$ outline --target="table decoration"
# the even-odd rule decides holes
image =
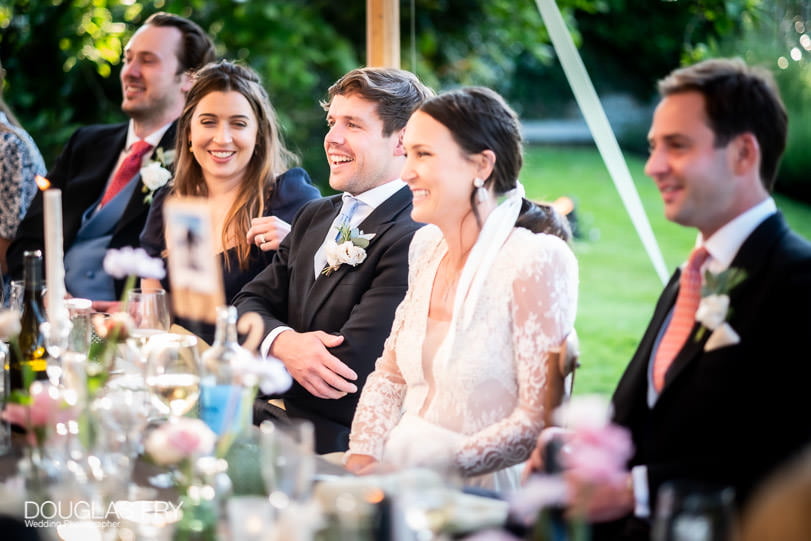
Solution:
[[[553,428],[543,432],[540,440],[545,450],[554,449],[544,455],[545,464],[557,462],[562,470],[533,475],[519,492],[510,498],[511,515],[529,527],[527,540],[535,541],[550,539],[565,539],[573,541],[586,541],[591,538],[586,515],[588,507],[589,494],[598,484],[621,481],[627,475],[626,464],[633,451],[630,434],[625,428],[611,423],[611,407],[606,398],[594,395],[576,396],[556,410],[554,417],[557,424],[565,429]],[[562,471],[566,471],[585,485],[585,498],[576,505],[569,508],[564,519],[563,509],[567,504],[568,490],[562,478]]]

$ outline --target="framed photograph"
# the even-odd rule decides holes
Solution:
[[[215,323],[215,307],[225,304],[220,257],[215,253],[214,232],[208,201],[203,198],[173,197],[166,200],[164,207],[164,219],[170,283],[173,308],[177,315],[194,320]]]

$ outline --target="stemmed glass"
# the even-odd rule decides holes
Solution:
[[[156,409],[163,415],[169,414],[168,422],[173,422],[179,417],[189,412],[197,403],[199,396],[199,357],[197,347],[197,340],[194,336],[166,333],[153,335],[144,347],[146,362],[146,385],[151,392],[152,402]],[[170,488],[174,482],[174,473],[169,472],[156,474],[148,479],[153,486],[161,488]]]
[[[152,336],[145,347],[146,359],[146,383],[152,394],[153,403],[162,411],[169,414],[170,418],[184,415],[196,405],[199,395],[199,358],[195,336],[166,333]]]

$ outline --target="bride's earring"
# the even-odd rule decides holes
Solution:
[[[484,180],[478,177],[474,179],[473,185],[476,189],[476,194],[477,200],[481,203],[487,200],[488,196],[487,190],[484,186]]]

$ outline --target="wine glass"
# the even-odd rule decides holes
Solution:
[[[139,371],[143,376],[145,372],[145,346],[152,336],[169,332],[171,321],[166,292],[162,289],[143,289],[137,288],[129,291],[127,297],[126,308],[134,323],[126,342],[128,349],[126,358],[136,366],[124,372]]]
[[[197,403],[199,395],[199,358],[195,336],[166,333],[152,336],[144,348],[146,360],[146,383],[152,394],[152,400],[156,407],[164,413],[176,418],[189,412]]]
[[[271,421],[264,421],[261,425],[262,474],[271,504],[276,509],[286,508],[290,502],[303,503],[309,498],[315,473],[314,434],[314,426],[310,421],[303,419],[291,419],[286,423],[280,422],[276,424]]]
[[[127,310],[135,323],[131,335],[141,350],[151,336],[167,332],[171,326],[171,321],[166,292],[162,289],[145,289],[137,288],[129,291],[126,304]]]

